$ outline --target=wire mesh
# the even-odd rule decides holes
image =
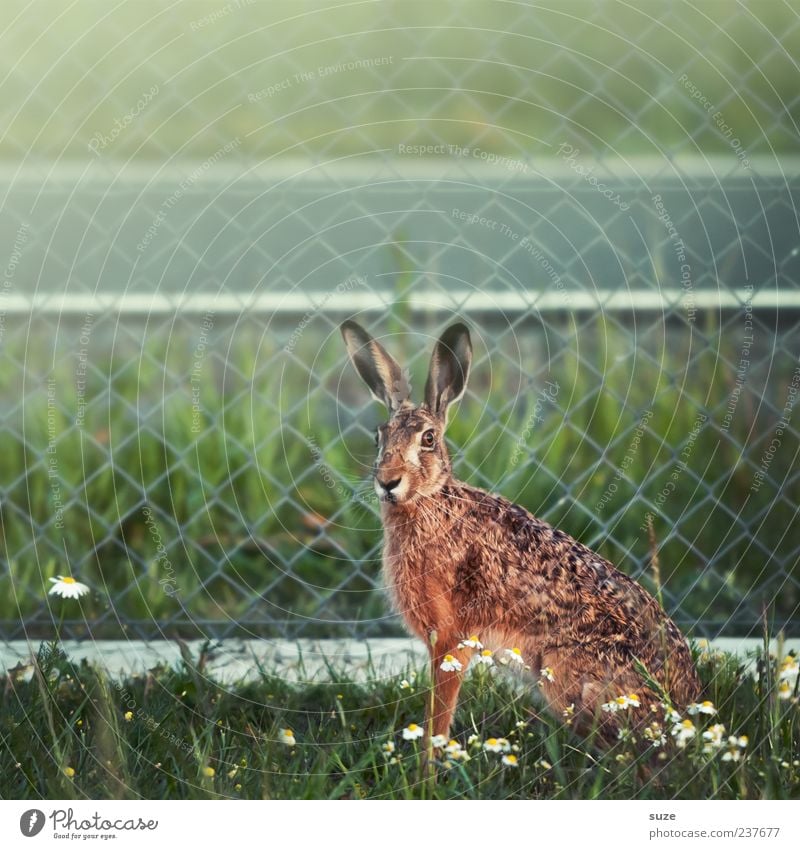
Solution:
[[[3,36],[2,225],[5,267],[0,295],[0,396],[4,449],[0,457],[2,539],[0,634],[6,638],[50,633],[54,614],[45,596],[48,577],[69,572],[93,586],[93,596],[63,626],[65,636],[360,635],[396,633],[400,626],[381,592],[379,516],[368,485],[376,410],[347,362],[336,326],[354,316],[408,365],[419,394],[433,337],[457,317],[470,323],[477,352],[471,386],[448,432],[458,475],[503,494],[570,532],[655,590],[651,553],[658,550],[664,603],[680,624],[698,635],[751,634],[767,610],[770,626],[797,633],[800,574],[798,435],[798,128],[800,23],[793,5],[567,3],[555,8],[519,2],[291,4],[233,1],[171,4],[122,2],[111,13],[95,2],[15,4]]]

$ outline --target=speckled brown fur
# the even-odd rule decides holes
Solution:
[[[444,437],[448,407],[463,394],[472,358],[468,331],[462,324],[449,328],[436,345],[423,405],[412,406],[399,367],[380,345],[355,323],[346,321],[342,329],[352,360],[376,397],[387,405],[392,417],[379,430],[379,450],[375,468],[376,490],[382,497],[382,516],[385,534],[384,571],[395,604],[409,628],[429,645],[435,684],[434,734],[448,735],[462,674],[439,669],[444,654],[454,654],[466,668],[473,650],[456,648],[460,640],[475,633],[490,648],[519,647],[533,672],[552,667],[554,682],[542,681],[542,691],[552,713],[559,717],[570,708],[575,729],[585,733],[597,727],[600,741],[610,743],[618,737],[617,715],[600,711],[601,704],[620,694],[637,693],[643,705],[634,715],[649,723],[654,718],[649,708],[660,700],[643,681],[634,663],[640,661],[679,709],[699,697],[700,686],[685,639],[657,602],[641,586],[585,546],[506,499],[454,479]],[[436,647],[430,647],[430,633],[436,631]]]

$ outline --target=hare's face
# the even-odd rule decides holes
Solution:
[[[378,451],[374,469],[374,488],[380,500],[388,504],[410,502],[421,496],[430,496],[439,490],[446,480],[450,471],[450,462],[445,444],[441,419],[423,408],[409,407],[398,410],[387,423],[377,429],[376,438]]]
[[[399,365],[386,351],[383,346],[355,322],[345,321],[341,327],[347,350],[356,369],[369,388],[373,397],[385,405],[390,413],[389,421],[378,429],[377,438],[378,452],[374,472],[374,488],[380,499],[387,504],[399,504],[434,494],[443,487],[450,474],[450,463],[444,440],[448,409],[464,394],[472,357],[470,333],[463,324],[452,325],[441,336],[434,347],[425,388],[424,403],[415,408],[409,400],[410,386]]]

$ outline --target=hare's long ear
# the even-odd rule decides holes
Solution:
[[[459,323],[447,328],[435,345],[425,389],[425,403],[429,410],[446,422],[448,408],[463,395],[467,383],[472,357],[472,350],[469,332],[465,325]]]
[[[367,385],[373,398],[381,402],[393,413],[410,397],[410,386],[408,380],[397,363],[376,340],[375,340],[357,323],[347,320],[340,327],[350,358],[359,374]]]

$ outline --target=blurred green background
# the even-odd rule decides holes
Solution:
[[[678,79],[684,73],[723,114],[751,155],[798,152],[797,117],[798,71],[794,59],[800,52],[796,2],[767,2],[567,2],[547,4],[485,0],[389,0],[347,3],[227,0],[186,0],[169,4],[140,0],[109,5],[99,0],[21,2],[9,0],[0,61],[8,73],[3,85],[6,118],[0,152],[6,158],[84,159],[94,134],[110,135],[117,121],[136,110],[136,117],[101,154],[117,159],[167,162],[180,157],[204,158],[217,150],[220,139],[242,138],[240,155],[258,160],[280,155],[329,157],[393,150],[399,142],[433,145],[439,141],[506,153],[523,151],[531,157],[552,155],[551,145],[566,140],[586,150],[667,157],[682,153],[728,153],[728,142]],[[136,103],[155,87],[158,93],[140,110]],[[391,62],[348,70],[348,62],[374,63]]]

